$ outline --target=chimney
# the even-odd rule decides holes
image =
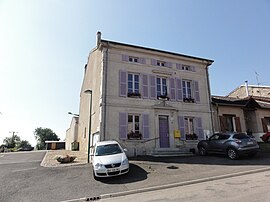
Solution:
[[[247,98],[249,96],[248,85],[248,81],[245,81],[246,94]]]
[[[98,47],[101,42],[101,33],[102,32],[98,31],[96,36],[96,38],[97,36],[96,41]]]

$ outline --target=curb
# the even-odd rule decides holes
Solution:
[[[40,166],[45,167],[45,165],[43,165],[46,158],[46,156],[48,152],[47,150],[43,158],[41,164],[40,162]]]
[[[45,163],[47,155],[49,151],[46,151],[46,153],[43,158],[42,163],[41,161],[40,166],[48,168],[60,168],[74,166],[85,165],[88,163],[82,163],[84,162],[78,163],[74,162],[70,164],[63,164],[53,165],[55,166],[51,165],[46,165],[46,163]]]
[[[146,192],[159,190],[163,189],[174,188],[174,187],[190,185],[200,183],[206,182],[234,177],[245,175],[252,174],[260,172],[270,171],[270,167],[266,167],[264,168],[256,169],[248,171],[233,173],[234,174],[229,174],[211,177],[193,180],[176,183],[169,184],[165,185],[151,187],[133,190],[120,192],[114,193],[105,194],[101,194],[99,198],[102,199],[106,199],[116,197],[124,196],[133,194]],[[86,202],[87,200],[89,198],[86,198]]]

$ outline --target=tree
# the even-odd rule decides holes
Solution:
[[[23,140],[19,142],[18,143],[16,146],[18,148],[24,148],[31,147],[31,145],[27,140]]]
[[[19,136],[14,134],[10,137],[6,137],[3,141],[3,142],[7,148],[15,148],[17,144],[21,141]]]
[[[37,140],[37,149],[39,150],[46,149],[46,146],[45,141],[59,141],[60,139],[51,129],[47,128],[38,127],[40,128],[36,128],[34,132],[35,139]]]

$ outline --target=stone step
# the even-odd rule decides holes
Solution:
[[[168,157],[173,156],[171,157],[176,156],[194,156],[195,151],[194,153],[190,151],[186,151],[172,150],[157,150],[153,151],[150,155],[150,156],[157,157]]]

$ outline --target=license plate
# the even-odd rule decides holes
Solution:
[[[119,168],[112,168],[107,170],[109,172],[114,172],[119,171]]]
[[[247,142],[247,145],[252,145],[254,143],[252,142]]]

